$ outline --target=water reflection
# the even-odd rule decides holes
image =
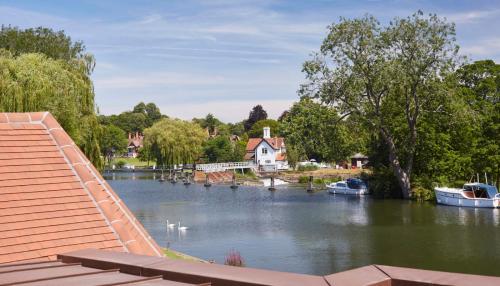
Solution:
[[[241,187],[234,191],[227,186],[214,186],[208,188],[195,184],[188,186],[157,182],[152,173],[115,173],[107,176],[112,186],[159,244],[208,260],[213,259],[220,263],[224,261],[224,255],[231,249],[239,250],[249,266],[286,271],[315,274],[326,274],[374,263],[406,266],[460,272],[497,275],[500,262],[500,232],[498,228],[500,217],[499,210],[460,208],[394,200],[374,200],[369,197],[354,197],[329,194],[325,192],[310,194],[299,188],[281,186],[274,192],[269,192],[265,188]],[[169,231],[166,227],[166,219],[174,223],[181,222],[190,228],[184,232],[179,232],[177,228]]]

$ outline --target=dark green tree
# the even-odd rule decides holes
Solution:
[[[312,60],[305,63],[303,69],[310,82],[302,86],[301,94],[318,98],[328,104],[334,104],[342,115],[355,114],[380,135],[388,150],[389,162],[404,197],[409,199],[411,192],[411,177],[418,139],[420,120],[424,113],[436,111],[442,98],[447,96],[443,79],[455,68],[458,48],[455,42],[455,26],[433,15],[425,16],[420,11],[407,18],[396,18],[386,26],[382,26],[374,17],[368,16],[358,19],[341,19],[340,23],[330,25],[328,35],[322,44],[320,53]]]
[[[257,105],[252,108],[252,109],[249,114],[249,115],[248,119],[244,121],[244,126],[246,131],[250,130],[255,123],[261,120],[263,120],[267,119],[267,112],[263,109],[262,105]]]

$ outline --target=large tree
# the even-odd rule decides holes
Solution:
[[[244,121],[244,126],[246,131],[250,130],[255,123],[261,120],[265,120],[268,116],[266,111],[263,109],[262,105],[257,105],[252,108],[252,109],[249,114],[249,115],[248,119]]]
[[[102,134],[99,141],[101,150],[103,154],[110,164],[112,159],[115,154],[119,154],[125,152],[127,147],[127,140],[125,132],[121,129],[114,125],[110,125],[106,126],[102,126]]]
[[[156,159],[157,164],[161,166],[170,166],[177,164],[193,163],[198,159],[202,152],[202,145],[206,138],[206,134],[202,128],[197,124],[191,122],[175,119],[164,118],[152,125],[152,127],[145,129],[144,133],[145,137],[144,148],[147,148]]]
[[[93,56],[85,52],[85,48],[81,42],[74,42],[62,31],[56,32],[50,29],[44,28],[28,29],[24,30],[16,28],[2,26],[0,33],[0,111],[15,112],[50,111],[81,149],[97,168],[102,168],[103,161],[100,155],[99,144],[100,128],[96,117],[93,86],[90,76],[93,70],[95,63]]]
[[[455,67],[458,47],[455,43],[455,32],[454,25],[446,22],[435,15],[424,16],[420,11],[407,18],[396,18],[386,26],[381,25],[374,17],[368,16],[358,19],[343,19],[338,23],[330,26],[328,34],[315,58],[305,63],[303,69],[309,82],[301,87],[302,94],[319,98],[327,104],[334,104],[343,115],[353,114],[371,126],[381,137],[388,150],[388,159],[405,199],[411,196],[411,177],[418,136],[419,120],[423,113],[436,111],[440,105],[436,105],[446,94],[441,80]]]
[[[354,144],[354,138],[358,135],[349,133],[344,123],[338,115],[335,109],[316,102],[310,98],[304,97],[298,102],[293,104],[287,115],[283,119],[281,124],[284,135],[286,139],[287,151],[290,150],[297,159],[303,158],[314,159],[321,161],[337,161],[345,159],[355,151],[357,151],[363,146],[358,146],[358,150]]]
[[[251,138],[262,138],[263,136],[263,128],[265,127],[269,127],[271,132],[270,131],[272,137],[282,136],[281,135],[282,131],[281,130],[281,125],[278,121],[271,119],[264,119],[266,120],[261,120],[256,122],[248,132],[248,136]]]

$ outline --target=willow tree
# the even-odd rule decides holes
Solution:
[[[352,114],[371,126],[381,137],[388,150],[389,161],[405,198],[411,195],[411,176],[418,135],[419,121],[423,113],[436,111],[439,107],[438,102],[447,95],[443,88],[442,79],[453,70],[456,63],[458,47],[455,43],[455,33],[454,24],[450,24],[435,15],[424,16],[420,11],[407,18],[396,18],[386,26],[381,25],[374,17],[368,16],[358,19],[341,19],[339,23],[329,26],[329,33],[315,57],[305,63],[303,69],[309,82],[303,85],[301,89],[302,94],[319,98],[325,103],[335,105],[344,116]]]
[[[152,127],[145,129],[144,134],[145,138],[144,147],[148,149],[156,158],[157,164],[163,166],[172,166],[178,164],[194,163],[198,159],[202,152],[202,147],[203,143],[206,139],[206,132],[197,124],[177,119],[164,118],[152,125]]]
[[[2,26],[0,30],[0,111],[11,112],[50,111],[66,131],[97,168],[102,168],[103,162],[99,147],[100,127],[96,118],[93,85],[90,77],[95,65],[94,57],[86,52],[82,42],[75,42],[63,32],[41,27],[33,29],[24,29]]]
[[[48,111],[52,113],[66,131],[89,158],[97,168],[102,168],[102,162],[98,141],[100,129],[94,111],[94,99],[93,86],[87,74],[83,72],[85,63],[75,61],[71,63],[61,60],[52,59],[42,54],[30,53],[15,57],[9,52],[5,50],[0,50],[0,112],[21,112]]]

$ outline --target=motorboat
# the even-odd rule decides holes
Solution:
[[[329,193],[334,194],[338,194],[359,195],[367,195],[368,193],[368,189],[365,183],[360,179],[354,178],[350,178],[345,181],[341,181],[328,184],[326,186],[328,189]]]
[[[436,198],[438,204],[480,208],[500,208],[500,194],[495,186],[489,185],[488,184],[475,182],[476,183],[468,183],[464,184],[463,188],[459,188],[437,187],[434,189]]]

